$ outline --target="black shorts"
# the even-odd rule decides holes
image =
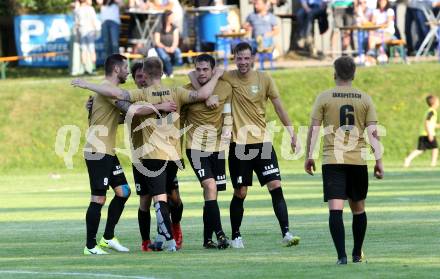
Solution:
[[[200,182],[211,178],[215,180],[217,187],[217,191],[222,191],[226,190],[226,182],[225,159],[225,152],[205,152],[198,150],[190,149],[186,149],[186,153],[192,167],[196,175]]]
[[[89,178],[90,182],[91,194],[97,196],[105,196],[110,185],[113,188],[123,185],[128,184],[122,168],[118,159],[117,156],[113,155],[98,153],[93,153],[85,152],[84,154],[86,165],[88,170]],[[102,159],[91,160],[94,158],[98,158],[102,156]]]
[[[162,194],[171,194],[172,191],[179,188],[178,181],[176,176],[178,168],[176,162],[172,161],[161,160],[151,159],[142,159],[142,164],[137,169],[135,164],[133,164],[133,173],[135,182],[136,190],[137,195],[149,195],[154,196]]]
[[[239,188],[243,186],[252,186],[253,170],[256,173],[261,186],[265,185],[269,182],[276,180],[281,180],[281,177],[276,154],[271,143],[260,143],[254,144],[238,145],[235,143],[231,143],[229,151],[229,168],[231,180],[234,188]]]
[[[417,149],[420,150],[429,150],[433,149],[438,148],[438,143],[437,145],[436,137],[434,137],[434,139],[431,143],[429,140],[427,136],[420,136],[418,140],[418,145]]]
[[[366,165],[357,165],[335,164],[327,164],[322,166],[322,171],[324,195],[324,201],[326,202],[332,199],[341,199],[345,200],[348,198],[354,201],[366,200],[368,189],[368,171]]]

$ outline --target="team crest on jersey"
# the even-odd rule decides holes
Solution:
[[[252,85],[250,86],[251,92],[254,96],[255,95],[259,92],[259,86],[257,85]]]

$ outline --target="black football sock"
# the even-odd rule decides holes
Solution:
[[[86,215],[86,226],[87,242],[86,244],[87,248],[91,249],[95,247],[97,243],[96,242],[96,236],[99,226],[101,215],[101,209],[103,205],[94,202],[90,202]]]
[[[352,230],[353,234],[354,246],[352,254],[352,256],[361,256],[362,251],[362,247],[367,227],[367,216],[365,212],[363,212],[363,213],[355,215],[353,215]]]
[[[217,200],[208,200],[210,201],[205,201],[205,205],[210,226],[215,233],[217,237],[224,236],[224,231],[223,233],[220,215],[220,211],[219,209]]]
[[[164,236],[167,241],[173,239],[172,231],[171,228],[171,224],[170,215],[167,202],[162,201],[160,201],[154,204],[154,205],[156,213],[157,225],[157,232],[162,235]]]
[[[284,198],[282,188],[280,187],[270,191],[270,192],[272,199],[272,203],[275,214],[279,222],[280,227],[281,229],[282,235],[284,238],[285,234],[289,231],[289,223],[287,206]]]
[[[329,226],[332,238],[336,249],[338,254],[338,259],[343,258],[341,257],[346,257],[345,246],[345,232],[343,220],[343,211],[341,210],[330,210],[329,221]]]
[[[169,205],[170,215],[171,213],[171,220],[173,224],[179,224],[182,218],[183,210],[183,204],[181,201],[179,205],[177,205],[173,203]]]
[[[212,236],[213,230],[211,226],[209,225],[208,214],[206,207],[205,205],[203,208],[203,220],[204,230],[203,228],[204,241],[205,245],[209,240],[212,240]]]
[[[150,240],[150,229],[151,219],[150,210],[144,211],[140,209],[138,209],[138,220],[140,233],[143,241]]]
[[[113,238],[114,236],[114,231],[115,227],[119,220],[125,206],[125,204],[128,199],[129,198],[121,197],[115,195],[111,202],[110,203],[108,209],[108,215],[105,229],[104,236],[103,234],[104,239],[109,240]]]
[[[244,200],[234,195],[233,196],[233,197],[230,204],[230,218],[232,233],[232,239],[234,239],[240,236],[241,236],[240,231],[240,227],[242,222],[244,210],[243,206]]]

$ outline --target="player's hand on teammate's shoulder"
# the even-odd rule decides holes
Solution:
[[[205,102],[206,106],[211,109],[215,109],[219,106],[219,102],[218,95],[211,95]]]
[[[374,167],[374,176],[378,179],[383,179],[384,175],[384,171],[382,162],[380,161],[376,161],[376,163]]]
[[[173,101],[166,101],[168,102],[164,102],[157,105],[156,108],[161,111],[166,112],[175,112],[177,108],[177,106],[175,102]]]
[[[306,159],[305,163],[304,164],[304,168],[307,173],[311,175],[314,175],[314,173],[316,170],[315,162],[314,159]]]
[[[85,89],[87,88],[87,83],[88,85],[87,81],[84,80],[80,78],[77,78],[72,80],[71,85],[75,87],[79,87]]]
[[[225,72],[224,69],[217,67],[216,67],[214,71],[215,71],[214,74],[215,75],[219,78],[223,76],[224,72]]]

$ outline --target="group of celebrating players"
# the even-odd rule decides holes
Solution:
[[[280,95],[271,77],[266,73],[253,70],[254,55],[252,47],[243,41],[234,48],[234,58],[237,69],[227,72],[215,67],[215,59],[206,53],[195,57],[195,70],[189,74],[190,83],[182,87],[171,87],[161,84],[163,66],[158,58],[150,57],[132,66],[131,72],[138,89],[127,91],[119,87],[129,76],[126,57],[118,54],[110,55],[105,61],[105,80],[100,84],[93,84],[80,79],[73,80],[71,84],[97,93],[89,103],[89,129],[84,154],[90,180],[91,199],[86,215],[87,241],[83,254],[106,254],[102,247],[128,252],[115,236],[113,232],[131,192],[115,152],[116,130],[121,120],[127,124],[131,131],[130,138],[134,178],[139,201],[138,218],[143,251],[175,251],[181,248],[183,239],[180,224],[183,208],[176,176],[178,170],[183,168],[181,146],[184,133],[186,155],[201,185],[205,202],[203,209],[204,234],[203,247],[208,248],[245,248],[240,230],[248,187],[252,185],[253,171],[257,174],[261,186],[266,186],[271,196],[273,208],[281,229],[282,243],[286,246],[298,245],[301,238],[289,230],[288,212],[281,185],[281,177],[276,154],[266,128],[266,106],[269,99],[272,103],[276,113],[289,134],[292,152],[298,151],[297,139],[288,115],[282,105]],[[305,168],[308,173],[313,174],[315,165],[312,154],[317,141],[321,124],[334,127],[332,132],[325,134],[323,168],[324,200],[328,201],[330,213],[329,226],[338,254],[338,264],[346,264],[344,225],[342,219],[344,200],[348,199],[353,213],[353,233],[354,239],[353,262],[363,262],[362,248],[367,222],[364,205],[368,187],[366,160],[361,154],[366,144],[363,133],[367,129],[376,160],[375,177],[382,178],[383,172],[375,109],[369,96],[351,87],[356,65],[350,57],[340,57],[334,62],[336,87],[321,94],[317,99],[312,114],[312,122],[309,130]],[[230,176],[234,191],[230,205],[231,241],[226,236],[222,227],[220,211],[217,201],[218,191],[226,190],[225,154],[227,150]],[[96,238],[101,212],[110,185],[116,193],[108,208],[108,216],[104,234],[98,244]],[[150,241],[150,210],[152,200],[155,208],[158,234],[154,241]],[[353,129],[357,138],[354,148],[343,148],[354,134]]]

